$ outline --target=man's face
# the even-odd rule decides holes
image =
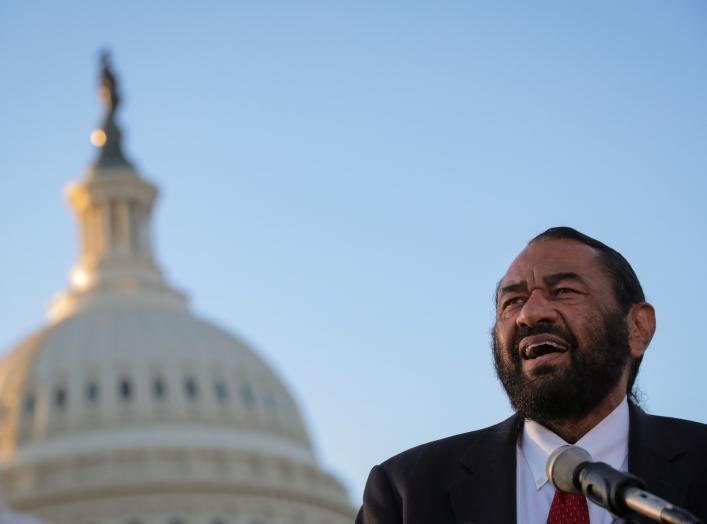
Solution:
[[[497,298],[497,311],[494,332],[494,359],[497,373],[513,406],[521,416],[543,422],[579,420],[593,410],[609,393],[626,386],[626,369],[629,355],[627,324],[621,313],[609,278],[604,272],[596,250],[577,241],[546,239],[531,244],[516,258],[499,284]]]

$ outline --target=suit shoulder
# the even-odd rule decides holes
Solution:
[[[454,450],[459,450],[461,451],[471,445],[479,432],[485,431],[483,429],[468,432],[443,438],[415,446],[400,453],[388,459],[380,465],[386,470],[402,468],[409,464],[418,462],[421,458],[434,455],[435,456],[442,454],[454,454]]]
[[[704,447],[704,444],[707,440],[707,424],[702,423],[690,420],[656,415],[647,415],[654,423],[662,426],[678,436],[684,442],[688,444],[699,444],[700,448]]]
[[[513,416],[506,420],[495,425],[485,428],[443,438],[416,446],[400,453],[383,462],[380,466],[393,481],[412,477],[415,471],[424,470],[429,472],[436,471],[445,471],[450,463],[458,463],[467,451],[477,447],[481,450],[488,439],[494,439],[499,435],[510,432],[515,433],[518,422],[517,417]]]
[[[707,466],[707,448],[704,444],[707,440],[707,425],[702,423],[684,419],[648,414],[639,409],[634,409],[631,424],[635,424],[635,431],[631,430],[634,445],[642,445],[638,442],[651,442],[655,449],[664,449],[666,454],[688,452],[690,457],[690,461],[693,465],[700,464]]]

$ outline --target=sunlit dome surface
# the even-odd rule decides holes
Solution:
[[[354,514],[342,484],[319,467],[299,411],[283,382],[252,348],[218,327],[191,315],[185,296],[165,281],[151,251],[150,220],[157,189],[141,177],[124,157],[114,113],[119,101],[114,78],[105,62],[102,79],[106,116],[101,128],[104,138],[98,158],[82,179],[67,188],[67,197],[79,223],[82,256],[71,274],[69,290],[55,298],[49,310],[50,323],[10,351],[0,363],[0,448],[2,493],[15,508],[51,523],[96,524],[188,524],[351,523]]]

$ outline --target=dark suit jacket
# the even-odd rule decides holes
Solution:
[[[522,428],[522,420],[515,415],[492,427],[451,437],[419,446],[404,452],[373,468],[365,488],[363,505],[356,519],[356,524],[510,524],[516,522],[516,444]],[[629,456],[629,470],[644,481],[648,491],[690,511],[707,523],[707,425],[684,420],[648,415],[630,403]]]

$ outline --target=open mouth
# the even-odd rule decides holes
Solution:
[[[531,343],[525,344],[520,347],[522,359],[531,360],[553,353],[563,353],[567,351],[569,347],[565,344],[554,340],[544,340],[531,341]]]

